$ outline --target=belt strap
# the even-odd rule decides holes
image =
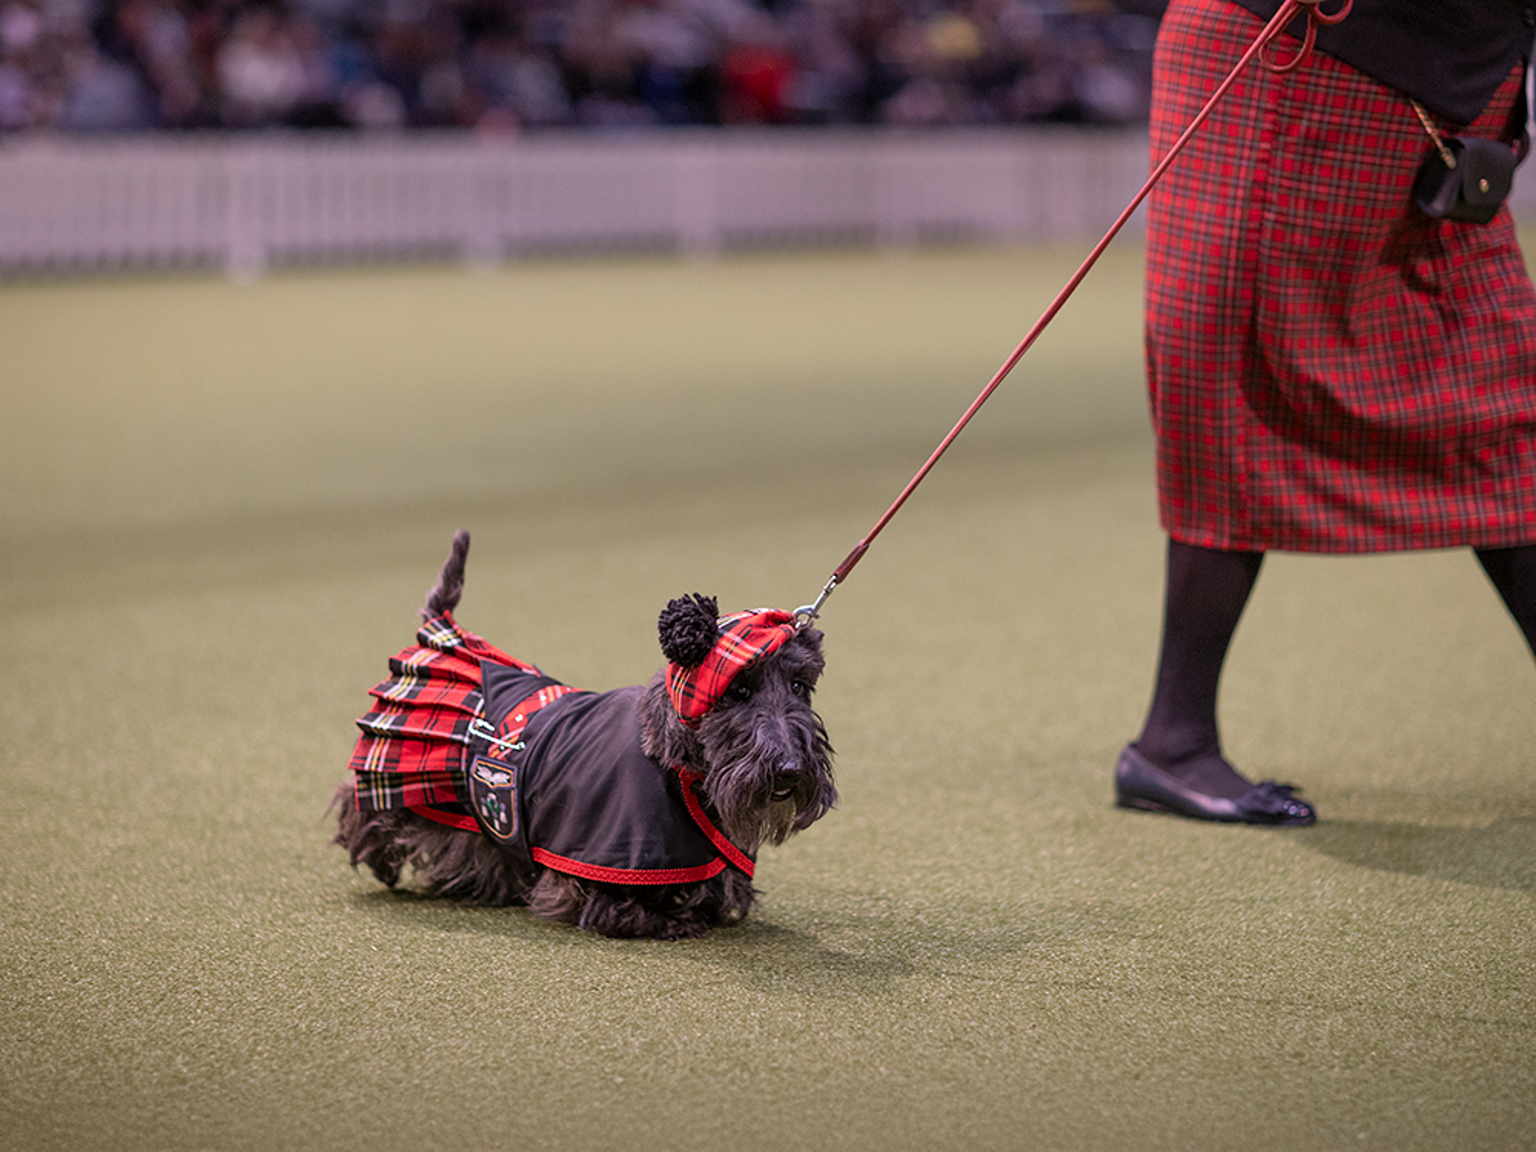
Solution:
[[[577,689],[566,684],[550,684],[513,706],[495,728],[481,718],[470,725],[470,734],[486,741],[490,746],[485,755],[495,759],[504,759],[507,754],[522,749],[521,738],[530,720],[538,711]]]

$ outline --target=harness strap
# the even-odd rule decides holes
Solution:
[[[497,759],[504,758],[505,754],[522,748],[521,738],[531,719],[538,711],[578,689],[566,684],[549,684],[513,706],[495,729],[481,721],[481,728],[472,733],[488,741],[492,748],[485,755]]]
[[[738,848],[713,822],[705,810],[695,791],[695,786],[705,778],[702,774],[679,765],[675,769],[678,773],[687,810],[695,823],[708,838],[724,858],[750,879],[754,877],[755,863],[752,858]]]

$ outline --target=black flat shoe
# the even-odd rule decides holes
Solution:
[[[1223,799],[1193,790],[1145,758],[1130,744],[1122,750],[1115,772],[1116,803],[1119,807],[1176,814],[1194,819],[1274,826],[1303,826],[1315,823],[1317,813],[1310,804],[1296,797],[1294,787],[1266,779],[1237,799]]]

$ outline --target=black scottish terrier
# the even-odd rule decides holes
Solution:
[[[409,864],[430,894],[476,904],[525,905],[534,915],[615,937],[690,938],[746,917],[757,895],[751,878],[761,843],[778,844],[823,816],[837,801],[828,735],[810,700],[824,666],[821,632],[787,613],[764,610],[719,618],[714,600],[696,595],[669,602],[657,625],[667,665],[648,684],[599,693],[574,690],[461,628],[451,615],[461,596],[469,536],[461,531],[422,612],[418,643],[390,660],[391,676],[371,690],[376,707],[357,722],[363,731],[352,760],[353,782],[338,790],[339,844],[392,888]]]

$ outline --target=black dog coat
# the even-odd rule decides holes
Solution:
[[[418,643],[390,660],[391,676],[371,690],[377,706],[357,722],[363,733],[351,758],[359,809],[406,808],[435,821],[482,834],[504,852],[515,872],[529,884],[540,867],[609,883],[653,885],[700,882],[734,866],[751,878],[754,858],[727,840],[697,792],[698,774],[658,764],[643,753],[637,707],[643,688],[629,687],[603,693],[576,690],[511,657],[461,627],[448,612],[427,621],[418,633]]]

